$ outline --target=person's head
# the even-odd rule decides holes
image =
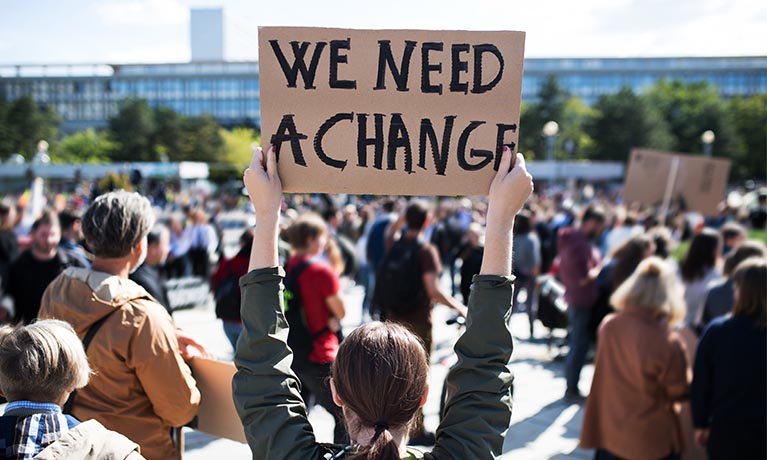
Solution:
[[[6,326],[0,327],[0,389],[9,401],[26,400],[62,404],[73,390],[87,386],[91,372],[82,343],[69,324],[58,320],[41,320],[29,325],[17,327]]]
[[[408,230],[416,231],[419,232],[425,228],[429,217],[429,207],[423,200],[413,200],[407,207],[405,213],[405,219]]]
[[[604,230],[606,219],[605,211],[600,206],[588,206],[584,212],[581,219],[580,230],[590,238],[593,239],[599,236]]]
[[[469,226],[466,233],[466,240],[469,246],[475,248],[481,246],[482,238],[482,226],[476,222],[472,222]]]
[[[731,251],[738,248],[745,240],[747,235],[746,229],[738,223],[731,222],[724,225],[720,230],[722,241],[722,254],[727,254]]]
[[[195,208],[189,211],[189,217],[193,224],[196,225],[204,224],[208,222],[208,218],[205,212],[202,208]]]
[[[532,215],[529,211],[525,210],[521,210],[515,217],[514,226],[513,232],[515,236],[529,233],[532,229]]]
[[[361,452],[353,458],[361,459],[391,460],[399,459],[398,441],[405,437],[413,424],[417,411],[425,402],[428,391],[427,381],[429,366],[423,344],[418,338],[402,326],[395,323],[370,322],[357,328],[341,344],[331,370],[331,388],[335,402],[342,408],[350,437],[362,446]]]
[[[395,207],[395,201],[391,199],[385,199],[381,204],[381,208],[384,213],[388,214],[393,212]]]
[[[5,231],[12,230],[16,224],[16,210],[15,206],[4,203],[0,203],[0,231]]]
[[[31,229],[31,247],[35,257],[45,259],[50,259],[54,257],[61,237],[61,229],[58,216],[55,212],[50,211],[46,211],[37,219],[33,223]]]
[[[670,231],[667,227],[656,227],[651,230],[650,235],[653,240],[655,247],[655,255],[663,259],[667,259],[674,250],[676,246]]]
[[[239,241],[240,248],[240,252],[244,252],[246,254],[250,254],[252,247],[255,233],[253,228],[246,228],[241,235]]]
[[[719,233],[710,228],[703,228],[700,232],[693,237],[686,255],[680,266],[682,277],[685,282],[695,281],[704,277],[709,270],[715,266],[718,259],[721,243]]]
[[[753,257],[744,261],[737,266],[732,276],[735,287],[735,302],[733,308],[733,315],[749,317],[762,327],[767,327],[767,258],[763,257]]]
[[[152,266],[161,266],[166,262],[170,249],[170,231],[165,225],[159,224],[155,224],[147,235],[147,248],[146,263]]]
[[[615,267],[612,276],[612,285],[614,289],[624,282],[635,270],[641,261],[651,256],[655,253],[655,245],[653,240],[650,236],[644,235],[637,235],[626,241],[613,252],[613,257],[615,260]]]
[[[328,230],[327,225],[323,219],[318,215],[313,213],[307,213],[298,217],[285,232],[285,238],[293,250],[299,252],[314,255],[321,253],[325,249],[328,239]]]
[[[341,219],[341,213],[337,207],[333,206],[329,206],[322,214],[323,219],[325,220],[330,228],[335,229],[340,225]]]
[[[83,236],[80,216],[74,212],[65,210],[59,213],[59,217],[61,228],[61,233],[63,237],[76,242],[82,240]]]
[[[85,239],[95,259],[124,259],[132,270],[141,265],[145,259],[147,250],[146,236],[154,224],[154,215],[149,201],[137,193],[122,191],[116,191],[102,195],[95,199],[83,215],[82,224]]]
[[[686,309],[684,301],[684,289],[678,279],[674,269],[660,258],[653,256],[640,262],[633,274],[616,289],[610,299],[611,304],[619,311],[629,307],[650,311],[659,319],[666,320],[672,324],[684,318]]]
[[[758,240],[748,240],[742,244],[725,258],[723,268],[723,273],[726,277],[730,277],[739,264],[749,258],[754,257],[767,257],[767,248],[764,243]]]

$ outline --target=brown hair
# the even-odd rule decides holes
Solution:
[[[34,221],[31,227],[31,232],[34,232],[41,227],[44,226],[56,227],[60,228],[60,224],[58,214],[55,212],[50,210],[46,210]]]
[[[611,281],[613,290],[617,289],[635,270],[639,263],[644,259],[647,252],[654,248],[654,242],[648,235],[637,235],[626,241],[613,252],[613,257],[616,261]]]
[[[293,249],[305,249],[310,239],[316,238],[328,232],[327,225],[323,219],[319,215],[312,213],[308,213],[300,216],[285,231],[285,237],[287,241]]]
[[[731,251],[725,259],[723,270],[723,274],[727,277],[731,276],[736,267],[742,262],[751,257],[763,257],[767,256],[767,250],[764,243],[758,240],[750,240],[745,242],[733,251]]]
[[[708,270],[715,266],[719,249],[721,245],[721,238],[718,232],[710,228],[705,228],[693,237],[686,255],[680,266],[680,271],[684,282],[692,282],[704,278]]]
[[[767,328],[767,258],[761,257],[752,257],[739,264],[733,273],[732,278],[737,289],[736,301],[733,307],[733,316],[746,316],[752,318],[761,328]]]
[[[343,410],[348,430],[353,435],[365,429],[374,431],[371,441],[350,458],[356,460],[400,460],[399,450],[391,432],[395,430],[409,431],[427,388],[427,376],[429,367],[423,343],[404,327],[394,323],[371,322],[361,326],[352,332],[341,344],[332,367],[332,376],[337,395],[344,403]]]

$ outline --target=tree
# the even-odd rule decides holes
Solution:
[[[220,126],[215,118],[208,114],[199,117],[191,118],[185,118],[183,123],[184,137],[181,143],[181,154],[178,160],[189,161],[217,162],[222,160],[222,156],[224,141],[219,132]]]
[[[545,140],[541,134],[544,124],[549,121],[556,121],[560,124],[569,95],[559,84],[555,75],[548,75],[542,84],[535,103],[523,105],[520,117],[520,133],[519,150],[532,158],[545,158]]]
[[[689,153],[702,153],[702,143],[700,137],[704,131],[711,130],[715,132],[716,138],[713,148],[715,156],[729,156],[737,144],[737,134],[731,119],[725,111],[725,107],[716,89],[707,82],[703,81],[688,83],[673,81],[662,80],[653,86],[646,95],[647,101],[661,113],[674,140],[672,150]]]
[[[185,135],[184,129],[185,117],[180,116],[177,112],[167,107],[159,107],[154,111],[155,129],[152,139],[153,148],[157,151],[159,157],[165,156],[171,161],[180,161],[182,154],[182,146]]]
[[[592,158],[595,145],[595,141],[585,129],[592,121],[595,115],[595,110],[587,105],[579,97],[571,97],[566,102],[560,117],[560,130],[557,141],[556,157],[563,160],[584,159],[588,159]]]
[[[731,156],[732,161],[731,177],[738,179],[746,179],[763,180],[767,179],[767,95],[762,94],[744,98],[739,97],[729,100],[726,106],[726,111],[730,116],[738,137],[738,145],[733,148]]]
[[[117,115],[109,119],[109,128],[116,147],[112,156],[113,161],[156,161],[159,157],[153,146],[153,137],[155,130],[155,122],[153,113],[146,101],[142,99],[128,99],[123,102]]]
[[[249,166],[252,154],[252,147],[253,143],[260,143],[260,136],[256,134],[255,130],[247,128],[235,128],[230,131],[221,128],[219,132],[224,142],[222,160],[232,166],[237,170],[241,171]]]
[[[97,163],[108,162],[111,155],[115,148],[115,144],[109,138],[108,132],[98,132],[91,128],[84,131],[77,132],[63,138],[58,144],[55,151],[52,155],[52,160],[57,163]]]
[[[623,87],[618,93],[610,95],[603,95],[597,101],[594,107],[595,115],[592,121],[587,125],[587,131],[595,142],[592,159],[603,161],[627,161],[631,149],[635,147],[643,147],[664,150],[670,150],[674,145],[674,141],[667,128],[665,121],[656,110],[652,108],[647,100],[638,96],[629,87]]]
[[[0,130],[0,156],[4,158],[12,153],[20,153],[28,159],[32,158],[37,149],[38,140],[46,140],[52,145],[58,137],[58,127],[62,120],[51,107],[39,107],[31,97],[25,96],[8,103],[4,102],[0,111],[0,125],[4,126]]]

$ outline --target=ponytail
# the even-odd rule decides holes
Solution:
[[[355,454],[350,457],[350,460],[400,460],[400,456],[399,447],[395,441],[393,436],[387,424],[380,422],[376,424],[375,433],[369,444],[361,447]]]

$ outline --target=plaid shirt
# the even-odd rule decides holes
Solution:
[[[7,405],[4,415],[0,417],[0,460],[30,460],[46,447],[59,439],[79,422],[72,417],[64,414],[58,405],[49,403],[40,403],[28,401],[14,401]]]

